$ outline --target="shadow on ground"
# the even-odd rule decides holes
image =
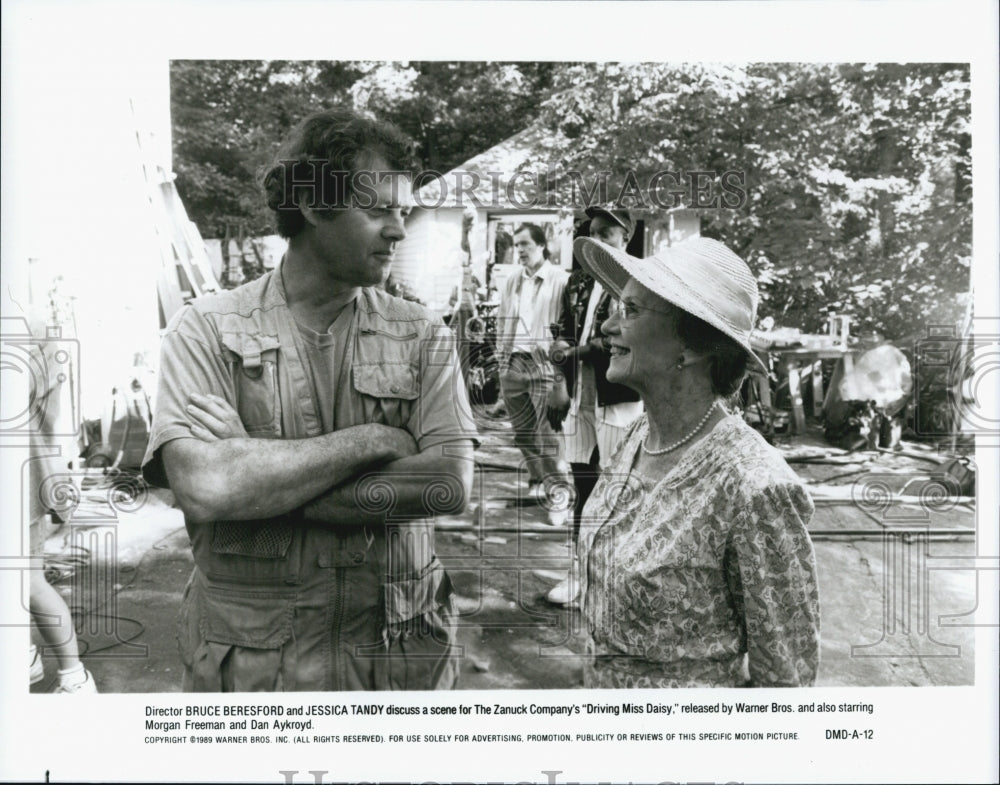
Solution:
[[[973,630],[969,617],[977,603],[975,512],[971,504],[928,504],[919,500],[890,505],[860,501],[858,494],[876,478],[893,492],[918,487],[928,468],[901,457],[878,454],[853,454],[791,464],[811,488],[818,507],[811,526],[818,563],[822,614],[821,686],[935,686],[974,684]],[[462,664],[461,689],[556,689],[582,686],[582,659],[586,638],[579,611],[550,605],[544,597],[570,566],[569,532],[545,526],[541,508],[518,502],[518,456],[507,430],[498,424],[487,424],[479,452],[475,508],[460,518],[442,520],[438,528],[437,552],[451,573],[458,595]],[[48,539],[48,564],[61,572],[55,584],[74,610],[83,656],[103,692],[172,692],[180,690],[181,673],[175,638],[175,617],[192,562],[183,521],[168,492],[155,491],[141,508],[94,525],[65,525]],[[789,459],[829,452],[815,436],[780,446]],[[56,662],[46,656],[46,679],[31,688],[34,693],[54,687]]]

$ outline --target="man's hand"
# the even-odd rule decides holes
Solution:
[[[411,457],[392,462],[338,486],[304,505],[300,511],[304,521],[322,525],[385,525],[387,515],[398,522],[438,515],[457,515],[464,510],[471,495],[474,467],[474,454],[471,440],[436,445]]]
[[[233,438],[247,438],[248,435],[235,409],[221,397],[214,395],[203,395],[193,392],[188,399],[187,412],[193,422],[190,427],[192,435],[205,442],[212,442]]]
[[[549,351],[549,361],[556,365],[561,365],[573,356],[575,349],[568,342],[558,339],[551,343]]]
[[[609,352],[609,345],[606,336],[598,334],[592,337],[588,343],[590,350],[596,352]]]
[[[568,414],[571,403],[566,384],[565,377],[558,373],[547,400],[546,409],[546,419],[555,432],[562,432],[562,424]]]
[[[319,436],[295,439],[249,437],[234,408],[219,396],[192,394],[187,407],[192,438],[175,438],[162,446],[164,467],[178,503],[189,522],[200,523],[221,520],[248,520],[280,515],[297,508],[364,472],[375,471],[389,463],[416,456],[419,451],[415,439],[404,429],[375,423],[355,426]]]

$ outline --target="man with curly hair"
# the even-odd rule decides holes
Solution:
[[[382,291],[412,203],[410,144],[397,128],[338,109],[311,116],[294,129],[263,178],[266,199],[289,249],[277,269],[235,290],[196,300],[174,317],[163,339],[159,396],[144,471],[148,481],[171,486],[184,513],[196,565],[183,599],[179,637],[187,691],[449,689],[457,679],[451,582],[434,553],[433,515],[463,510],[471,485],[475,432],[451,334],[436,314]]]

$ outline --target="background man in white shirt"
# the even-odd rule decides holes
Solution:
[[[514,236],[514,249],[523,271],[508,278],[502,291],[498,319],[498,350],[502,396],[514,429],[515,443],[524,455],[529,482],[529,492],[538,497],[546,508],[548,523],[556,526],[565,524],[572,502],[572,482],[563,455],[562,439],[552,428],[546,417],[548,398],[553,386],[554,373],[548,358],[554,327],[560,321],[563,294],[569,273],[550,263],[545,232],[540,226],[528,223],[519,227]]]

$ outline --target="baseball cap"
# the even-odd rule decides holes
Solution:
[[[630,239],[635,229],[635,223],[629,214],[627,210],[612,210],[600,207],[588,207],[585,211],[586,216],[592,219],[599,216],[625,229],[626,239]]]

